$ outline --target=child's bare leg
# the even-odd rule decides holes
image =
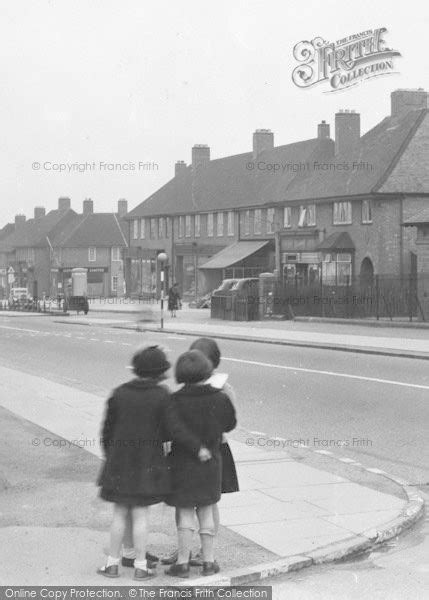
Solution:
[[[149,507],[133,507],[132,512],[132,520],[133,526],[132,530],[133,536],[134,546],[136,554],[135,564],[135,568],[145,569],[147,568],[146,561],[146,549],[148,530],[148,519]]]
[[[213,516],[214,526],[215,536],[217,536],[219,531],[220,521],[219,508],[217,503],[212,505],[213,509]]]
[[[133,534],[132,527],[133,529],[132,515],[131,511],[129,511],[126,518],[126,526],[123,541],[123,553],[122,553],[125,558],[135,558],[135,553],[133,539]]]
[[[122,543],[126,527],[126,518],[130,508],[124,505],[115,504],[114,509],[113,518],[110,530],[110,536],[109,557],[119,560]]]
[[[176,509],[178,536],[178,555],[177,564],[187,564],[189,561],[191,550],[194,531],[195,516],[194,512],[194,508],[183,508],[181,507]]]
[[[213,505],[206,506],[197,508],[197,513],[200,529],[199,531],[200,535],[202,552],[203,556],[203,561],[213,563],[214,561],[214,546],[215,526],[213,516]]]

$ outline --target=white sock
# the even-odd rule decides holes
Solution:
[[[113,557],[109,555],[107,558],[106,567],[114,566],[115,565],[119,565],[120,559],[120,558]]]
[[[136,553],[134,548],[127,548],[124,546],[122,550],[122,556],[125,558],[131,559],[135,559],[136,557]]]
[[[135,560],[134,564],[134,568],[136,569],[147,570],[147,561],[145,560],[139,560],[141,561]]]

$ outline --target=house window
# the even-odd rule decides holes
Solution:
[[[212,213],[208,213],[207,218],[207,236],[209,237],[213,237],[214,229],[214,214]]]
[[[151,239],[155,239],[156,235],[157,225],[157,219],[155,218],[151,218],[150,221],[150,237]]]
[[[171,228],[172,220],[170,217],[165,217],[164,220],[165,234],[165,238],[168,238],[169,236],[169,229]]]
[[[198,213],[194,218],[194,237],[200,237],[201,233],[201,217]]]
[[[191,215],[186,215],[185,220],[185,237],[191,237]]]
[[[118,276],[112,276],[112,291],[113,293],[117,293],[118,289]]]
[[[303,227],[316,226],[316,211],[315,206],[313,203],[312,205],[302,206],[300,208],[300,212],[298,226]]]
[[[291,207],[287,206],[285,206],[283,210],[283,227],[286,228],[290,228],[291,226]]]
[[[369,200],[363,200],[362,203],[362,223],[372,223],[372,210],[371,201]]]
[[[164,217],[160,217],[158,220],[158,238],[160,239],[164,238],[165,226],[165,219]]]
[[[254,221],[253,228],[254,234],[261,234],[262,228],[262,213],[261,209],[255,209],[254,214]]]
[[[89,247],[88,250],[88,261],[91,262],[95,262],[96,260],[96,248],[94,247]]]
[[[274,223],[275,213],[274,208],[268,208],[267,211],[267,233],[274,233]]]
[[[184,237],[185,229],[185,217],[183,216],[179,216],[179,227],[178,236],[179,238],[183,238]]]
[[[230,236],[234,236],[234,213],[233,211],[229,211],[227,214],[227,235]]]
[[[224,216],[223,212],[219,212],[218,214],[217,212],[217,235],[218,237],[222,237],[224,234]]]
[[[139,227],[139,223],[138,219],[134,219],[133,222],[133,239],[138,239]]]
[[[121,261],[121,248],[119,247],[112,247],[111,250],[111,258],[112,262],[119,261]]]
[[[244,236],[249,236],[250,234],[250,210],[246,210],[244,213],[244,225],[243,230]]]
[[[352,224],[352,207],[351,202],[343,201],[345,202],[335,202],[333,206],[333,224]]]
[[[146,225],[145,220],[143,217],[140,221],[140,238],[143,239],[145,238],[145,229]]]
[[[340,253],[336,254],[326,254],[322,263],[322,282],[326,285],[332,285],[343,286],[350,285],[352,272],[352,257],[350,253]]]

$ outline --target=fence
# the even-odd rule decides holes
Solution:
[[[271,305],[273,314],[277,314],[301,316],[313,316],[347,318],[402,318],[426,320],[428,316],[421,293],[419,291],[421,280],[411,277],[396,277],[385,275],[375,275],[370,282],[363,283],[359,278],[348,280],[340,285],[334,281],[324,280],[323,285],[319,282],[308,284],[304,284],[296,279],[276,284]]]
[[[33,312],[44,313],[54,313],[63,312],[63,304],[59,305],[57,301],[46,300],[46,301],[41,300],[37,300],[22,302],[12,302],[8,300],[0,300],[0,311],[9,311],[28,312],[35,313]]]

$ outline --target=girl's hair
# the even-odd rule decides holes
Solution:
[[[220,362],[221,356],[220,350],[215,340],[211,338],[202,337],[194,341],[190,347],[191,350],[196,349],[203,353],[212,363],[215,370],[218,367]]]
[[[192,349],[182,354],[178,359],[175,368],[175,375],[177,383],[186,383],[184,384],[197,383],[206,380],[211,376],[213,369],[212,363],[200,350]]]

